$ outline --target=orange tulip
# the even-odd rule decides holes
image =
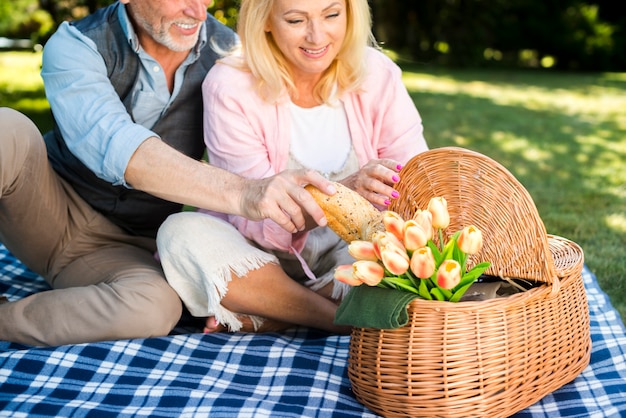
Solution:
[[[425,246],[430,238],[421,226],[414,220],[409,220],[405,222],[404,235],[404,245],[407,250],[414,251],[418,249]]]
[[[408,270],[410,261],[409,257],[405,250],[399,248],[395,245],[387,245],[381,248],[381,259],[386,269],[390,272],[395,275],[400,275],[404,274]]]
[[[382,213],[382,221],[386,231],[392,233],[397,239],[402,240],[403,238],[403,231],[405,222],[403,218],[396,212],[387,210]]]
[[[365,260],[360,260],[353,263],[353,276],[357,279],[366,284],[370,286],[375,286],[380,283],[384,276],[384,268],[379,263],[371,261]]]
[[[437,272],[437,284],[442,288],[447,289],[451,289],[458,285],[461,279],[461,266],[457,261],[453,260],[445,260],[440,266]]]
[[[427,241],[433,238],[433,233],[432,214],[427,210],[417,210],[412,219],[416,222],[423,228],[427,235]]]
[[[353,273],[354,269],[353,265],[341,265],[336,268],[334,274],[334,278],[340,282],[346,283],[351,286],[360,286],[363,282],[355,277]]]
[[[414,252],[411,258],[410,264],[410,268],[414,275],[422,279],[426,279],[432,276],[435,271],[435,261],[431,249],[428,247],[424,247],[419,249]]]
[[[433,227],[439,229],[443,229],[447,228],[450,222],[450,218],[449,213],[447,209],[447,202],[445,198],[441,197],[435,197],[430,200],[428,207],[428,211],[432,214],[432,223]]]
[[[348,246],[348,250],[349,254],[357,260],[365,260],[376,261],[378,260],[373,243],[369,241],[353,240]]]
[[[457,243],[460,250],[467,254],[475,254],[479,252],[482,247],[483,243],[482,235],[481,231],[474,226],[471,225],[464,228],[457,239]]]

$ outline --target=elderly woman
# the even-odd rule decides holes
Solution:
[[[305,168],[313,170],[356,191],[381,210],[399,195],[393,186],[399,179],[399,170],[412,156],[427,149],[420,117],[401,79],[401,70],[376,47],[371,31],[371,16],[367,0],[242,0],[237,33],[241,41],[240,50],[225,57],[209,72],[203,84],[205,140],[210,163],[249,178],[265,178],[289,168]],[[334,306],[345,296],[346,288],[333,279],[334,267],[352,262],[346,243],[329,229],[310,222],[307,229],[294,234],[281,229],[272,221],[253,222],[242,217],[196,213],[182,213],[170,217],[160,231],[159,247],[167,278],[194,315],[208,317],[206,331],[220,329],[218,322],[237,331],[242,314],[251,314],[293,324],[308,325],[294,317],[294,311],[318,309],[314,306],[297,306],[285,290],[296,284],[304,291],[316,294],[314,305],[332,301]],[[235,226],[249,242],[227,252],[221,249],[229,236],[215,236],[216,225],[223,229],[219,216]],[[263,271],[269,263],[282,267],[281,274],[249,276],[252,270]],[[230,280],[232,272],[249,274],[245,279]]]

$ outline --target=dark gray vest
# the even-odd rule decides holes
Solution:
[[[161,223],[171,214],[181,210],[181,205],[160,199],[143,192],[113,185],[99,178],[69,151],[55,122],[55,128],[44,136],[48,150],[48,157],[54,169],[75,188],[79,195],[113,222],[133,234],[154,237]],[[226,50],[236,40],[231,30],[209,15],[205,24],[209,42],[204,46],[199,59],[188,67],[181,90],[169,109],[152,128],[166,143],[194,159],[201,159],[204,152],[202,124],[202,107],[201,84],[206,74],[219,56],[211,47],[211,40]],[[79,30],[94,41],[106,64],[109,79],[123,103],[127,103],[127,97],[137,79],[139,64],[139,59],[128,43],[119,21],[117,8],[122,6],[117,2],[73,24]],[[127,109],[132,118],[133,110],[126,105]]]

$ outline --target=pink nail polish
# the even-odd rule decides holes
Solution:
[[[385,206],[391,205],[389,204],[391,203],[390,200],[385,200],[384,203]]]
[[[391,195],[392,198],[398,198],[399,196],[399,192],[395,191],[393,191]]]
[[[400,164],[399,163],[396,167],[397,170],[401,170],[403,166]]]
[[[392,177],[392,181],[394,182],[398,182],[400,180],[399,176],[395,175]]]

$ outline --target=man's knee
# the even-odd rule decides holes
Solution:
[[[132,318],[125,318],[126,326],[133,330],[129,333],[133,337],[153,337],[166,335],[176,326],[182,315],[182,303],[176,292],[169,286],[165,280],[158,280],[148,286],[144,286],[138,300],[131,309],[133,309]]]
[[[46,155],[45,146],[40,132],[35,124],[28,117],[17,111],[6,107],[0,109],[0,151],[0,174],[4,174],[3,179],[10,175],[9,170],[16,170],[22,167],[25,161],[30,160],[43,159]]]
[[[164,279],[160,285],[162,289],[160,293],[155,299],[155,310],[153,312],[154,318],[147,318],[154,320],[154,335],[166,335],[176,326],[182,315],[182,302],[176,292],[169,285]]]
[[[0,138],[7,138],[40,137],[41,135],[39,130],[32,120],[31,120],[25,115],[13,109],[5,107],[0,107],[0,125],[2,128],[0,131]]]

